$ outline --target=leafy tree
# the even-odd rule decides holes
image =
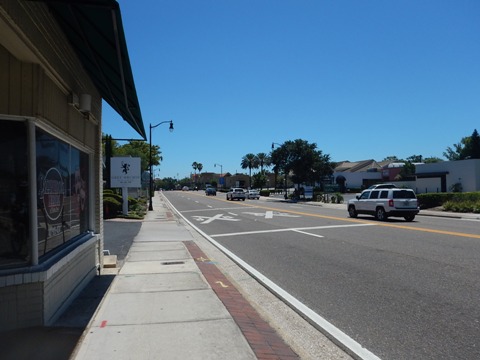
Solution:
[[[156,184],[158,188],[162,188],[166,190],[174,190],[176,187],[177,181],[175,178],[167,177],[156,181]]]
[[[443,154],[447,160],[451,161],[462,160],[463,158],[464,149],[467,138],[463,137],[459,143],[453,145],[453,149],[449,146]]]
[[[286,178],[287,174],[285,173],[286,169],[287,154],[287,150],[285,146],[281,146],[273,150],[274,145],[272,142],[272,151],[270,155],[270,162],[273,166],[273,170],[275,175],[275,188],[277,188],[278,178],[280,172],[283,172],[284,175],[280,182],[286,185]]]
[[[388,156],[381,161],[386,161],[397,162],[400,160],[395,156]]]
[[[107,134],[103,134],[103,138],[106,140],[110,137],[111,156],[123,156],[140,157],[141,161],[141,170],[149,170],[150,160],[150,147],[148,143],[144,141],[133,140],[121,145],[115,139],[111,139],[111,136]],[[159,145],[152,145],[152,166],[160,165],[160,163],[163,159],[160,149]],[[102,142],[102,150],[104,155],[107,156],[106,151],[107,141]]]
[[[406,159],[408,161],[406,162],[417,163],[421,163],[423,162],[423,158],[422,155],[413,155],[411,156]]]
[[[321,150],[317,150],[317,145],[314,143],[311,144],[304,140],[298,139],[294,141],[288,141],[273,151],[271,156],[274,167],[274,171],[282,169],[285,174],[292,173],[292,181],[296,184],[321,182],[325,176],[330,176],[333,172],[333,165],[328,154],[323,154]]]
[[[480,159],[480,137],[476,129],[475,129],[469,139],[471,139],[466,143],[465,150],[465,158],[478,159]]]
[[[426,157],[428,158],[424,158],[424,163],[436,163],[444,161],[440,158],[436,157]]]
[[[406,161],[404,166],[402,168],[399,173],[399,176],[400,180],[404,180],[406,181],[414,179],[414,177],[416,170],[414,163],[411,161]]]
[[[253,187],[262,189],[267,183],[267,175],[262,172],[260,172],[252,176],[253,180]]]
[[[141,157],[141,169],[149,169],[150,161],[150,148],[149,144],[143,141],[132,141],[118,147],[115,154],[117,156],[124,156]],[[152,145],[152,166],[160,165],[160,162],[164,159],[161,155],[160,147],[156,145]]]
[[[243,157],[240,166],[241,164],[242,169],[249,169],[249,176],[250,188],[252,185],[252,181],[251,170],[259,167],[259,161],[256,155],[252,153],[248,153]]]
[[[480,137],[476,129],[475,129],[470,137],[466,137],[462,138],[460,142],[453,145],[453,148],[449,147],[446,150],[443,154],[448,160],[452,161],[468,159],[480,159]]]

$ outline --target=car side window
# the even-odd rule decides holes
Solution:
[[[366,191],[362,193],[359,199],[362,200],[368,199],[370,194],[370,191]]]
[[[370,199],[377,199],[379,195],[379,191],[377,190],[375,190],[371,192]]]
[[[387,199],[388,197],[388,190],[383,190],[385,191],[381,191],[380,196],[381,199]]]

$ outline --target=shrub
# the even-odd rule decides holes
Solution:
[[[340,193],[335,193],[335,199],[336,201],[334,202],[338,204],[343,203],[344,199],[342,194]],[[334,203],[333,199],[334,199],[332,195],[332,203]]]
[[[448,201],[443,204],[444,210],[453,212],[470,213],[480,213],[480,201],[470,201],[466,200],[468,201]]]
[[[269,197],[270,195],[270,191],[268,190],[260,190],[260,196],[262,196]]]
[[[116,200],[116,199],[112,197],[108,197],[103,199],[103,210],[104,218],[107,219],[113,218],[117,217],[118,213],[121,212],[122,207],[122,203]]]
[[[104,190],[103,196],[104,200],[107,199],[113,199],[117,201],[121,204],[123,203],[123,199],[121,195],[115,193],[105,192]]]
[[[426,209],[434,207],[443,206],[444,210],[455,212],[471,212],[480,213],[480,192],[468,192],[466,193],[436,193],[418,194],[417,196],[421,209]]]
[[[423,194],[418,194],[417,196],[420,208],[423,209],[427,209],[429,208],[441,206],[446,202],[452,199],[455,194],[451,193],[427,193]]]

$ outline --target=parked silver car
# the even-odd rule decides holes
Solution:
[[[258,190],[257,190],[251,189],[253,190],[248,190],[246,195],[248,199],[255,199],[259,200],[260,196],[260,194]]]
[[[246,197],[246,193],[245,193],[244,189],[240,188],[230,188],[226,195],[226,199],[229,200],[241,200],[245,201]]]

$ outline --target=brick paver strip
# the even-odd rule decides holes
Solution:
[[[184,243],[197,265],[212,288],[230,313],[244,335],[258,359],[263,360],[277,359],[280,360],[288,360],[299,359],[298,355],[285,343],[271,326],[267,322],[262,319],[258,313],[218,268],[213,261],[207,258],[201,249],[192,241],[185,241]]]

